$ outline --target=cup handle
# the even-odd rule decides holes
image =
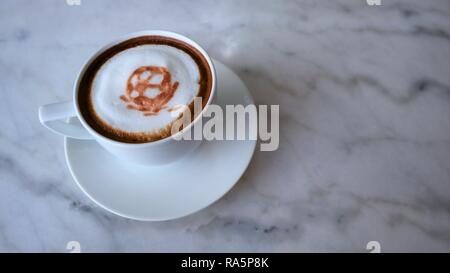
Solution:
[[[61,135],[68,137],[79,139],[93,139],[93,137],[79,122],[74,124],[68,123],[63,120],[77,115],[72,101],[68,101],[66,102],[54,103],[41,106],[39,109],[39,119],[42,125],[54,132]]]

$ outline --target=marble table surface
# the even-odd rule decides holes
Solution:
[[[365,0],[233,1],[119,1],[80,0],[80,5],[68,5],[65,0],[45,1],[1,0],[0,8],[0,251],[13,252],[64,252],[68,241],[79,240],[83,251],[129,252],[220,251],[292,252],[315,251],[319,252],[338,251],[366,252],[367,241],[379,241],[382,251],[450,251],[450,2],[446,0],[382,0],[382,6],[368,6]],[[62,138],[48,131],[39,124],[37,113],[38,105],[70,99],[72,86],[77,72],[88,57],[102,45],[124,34],[144,29],[166,29],[184,34],[199,42],[211,55],[236,71],[250,90],[257,104],[280,104],[280,147],[274,152],[256,152],[250,166],[236,186],[222,199],[198,213],[176,220],[164,222],[139,222],[118,217],[97,206],[82,193],[72,179],[65,162]]]

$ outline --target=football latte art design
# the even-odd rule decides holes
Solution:
[[[193,109],[194,99],[200,97],[202,101],[202,107],[208,101],[211,90],[212,76],[207,60],[193,47],[186,43],[175,39],[158,36],[144,36],[125,41],[108,49],[90,64],[81,82],[78,97],[83,116],[91,127],[96,131],[110,139],[128,143],[141,143],[159,140],[171,136],[173,126],[180,119],[186,108]]]
[[[179,83],[178,80],[172,84],[172,79],[171,74],[167,68],[159,66],[143,66],[136,69],[130,76],[127,81],[126,94],[121,96],[120,99],[126,103],[128,109],[132,109],[140,111],[146,116],[156,115],[163,109],[167,108],[166,105],[172,98],[178,87]],[[145,93],[153,91],[158,89],[156,96],[150,97]]]

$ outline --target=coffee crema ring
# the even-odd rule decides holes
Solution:
[[[120,99],[126,103],[128,109],[132,109],[140,111],[146,116],[157,115],[161,110],[166,108],[166,105],[172,98],[177,89],[179,82],[177,81],[172,84],[172,79],[171,74],[166,67],[154,66],[141,66],[134,71],[129,77],[127,83],[126,94],[121,96]],[[158,89],[159,93],[154,97],[149,97],[144,93],[149,89]],[[151,81],[153,77],[158,75],[162,75],[162,80],[158,83],[152,83]]]

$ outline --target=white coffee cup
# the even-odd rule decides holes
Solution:
[[[78,74],[73,89],[73,97],[72,101],[63,102],[44,105],[39,108],[39,117],[41,124],[54,132],[67,137],[79,139],[94,139],[103,147],[108,151],[122,160],[129,162],[147,165],[160,165],[170,163],[179,159],[195,149],[202,142],[191,140],[185,140],[178,134],[187,134],[191,133],[191,128],[202,119],[202,115],[198,115],[188,126],[176,134],[157,141],[142,143],[126,143],[113,140],[102,135],[94,130],[85,120],[81,114],[77,100],[80,82],[84,73],[90,64],[104,51],[124,41],[141,36],[155,35],[178,39],[196,48],[205,58],[209,66],[212,75],[211,82],[211,89],[209,98],[203,109],[204,112],[214,99],[216,88],[216,73],[212,61],[206,52],[196,43],[190,39],[177,33],[156,30],[154,31],[143,31],[129,34],[109,44],[102,48],[89,58]],[[77,117],[80,123],[67,123],[66,120],[71,117]]]

